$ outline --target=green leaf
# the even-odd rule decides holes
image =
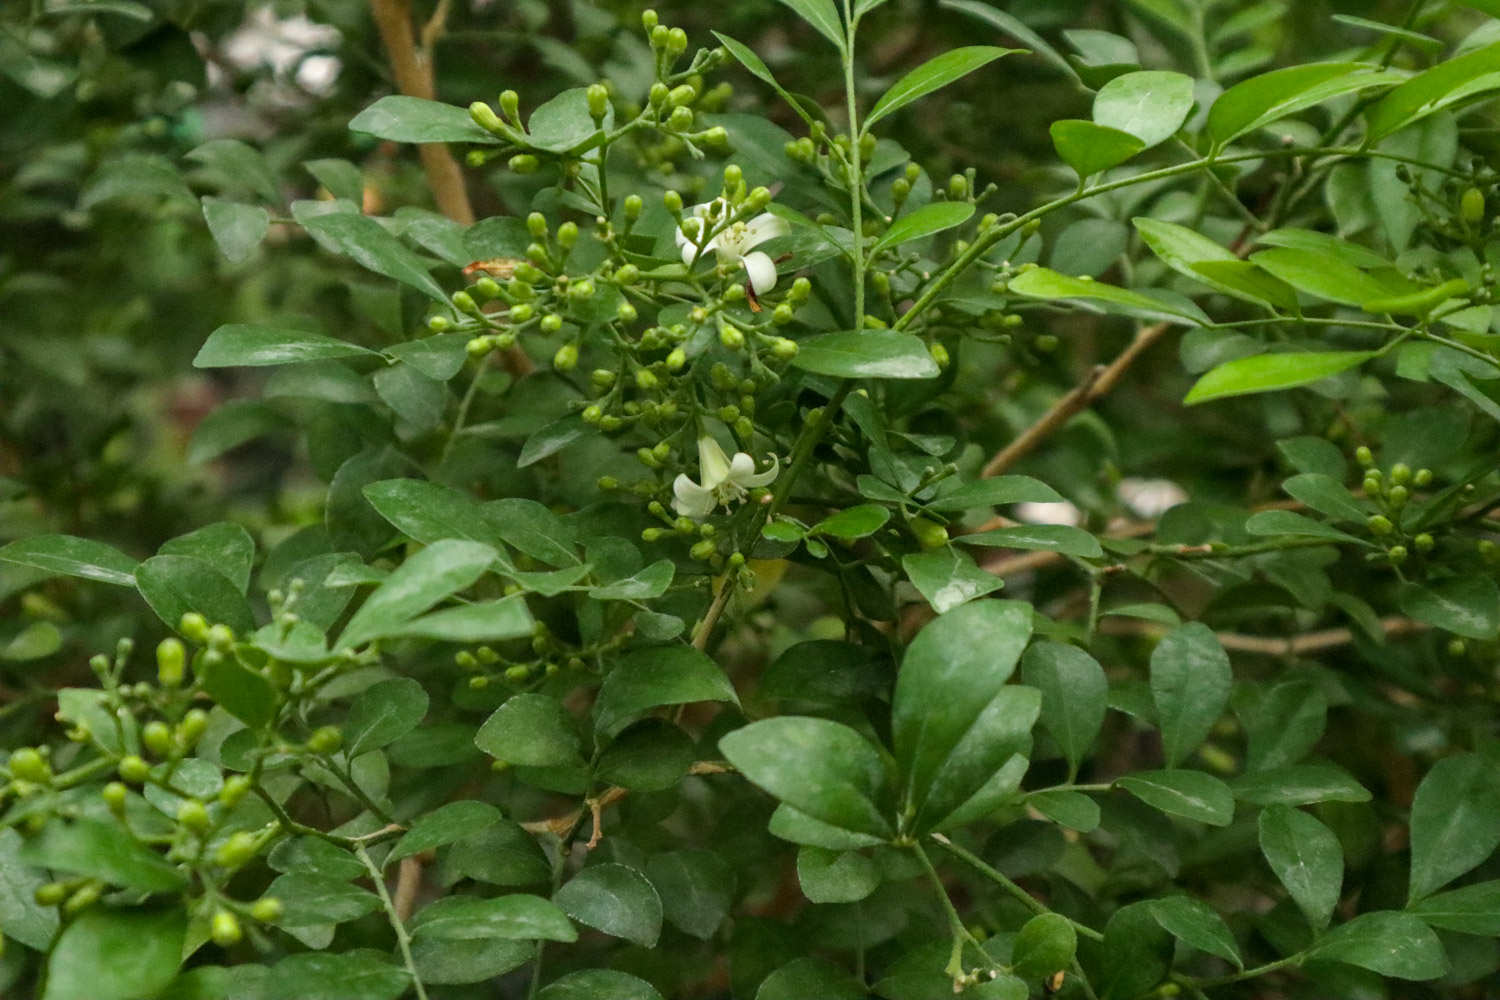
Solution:
[[[538,107],[528,119],[528,141],[533,148],[553,153],[579,153],[596,145],[603,135],[603,130],[612,127],[613,115],[612,109],[608,111],[602,123],[596,124],[589,111],[585,87],[564,91]]]
[[[467,109],[420,98],[396,95],[381,98],[363,110],[349,122],[348,129],[392,141],[406,143],[463,142],[497,145],[502,141],[474,122]]]
[[[649,983],[637,977],[621,971],[602,968],[595,968],[572,972],[558,979],[542,989],[537,996],[537,1000],[662,1000],[661,994]]]
[[[260,1000],[396,1000],[410,988],[411,980],[406,971],[393,964],[385,953],[363,948],[340,952],[310,952],[290,955],[273,966],[265,984]]]
[[[662,904],[657,892],[645,875],[633,868],[616,862],[587,866],[557,891],[553,900],[573,919],[608,934],[629,940],[646,948],[654,948],[659,937],[663,918]]]
[[[179,890],[187,884],[184,876],[160,854],[140,842],[117,822],[83,819],[67,822],[61,819],[52,819],[39,835],[26,842],[20,851],[20,857],[26,864],[67,874],[99,879],[109,884],[147,892],[171,892]]]
[[[871,247],[869,253],[871,257],[886,249],[900,246],[913,241],[925,238],[963,224],[974,214],[974,206],[966,202],[945,202],[930,203],[898,217]]]
[[[363,174],[359,167],[345,159],[331,158],[303,161],[302,166],[336,199],[342,199],[358,205],[362,200],[364,188]]]
[[[866,131],[882,118],[1002,57],[1022,50],[1006,49],[989,46],[970,46],[953,49],[931,59],[902,77],[884,93],[867,115],[862,128]]]
[[[1479,639],[1493,639],[1500,630],[1500,590],[1492,579],[1486,576],[1469,575],[1449,578],[1424,585],[1409,582],[1403,585],[1398,593],[1398,603],[1403,613],[1415,619],[1464,637]]]
[[[457,606],[432,612],[413,619],[386,632],[386,636],[392,638],[424,638],[457,643],[475,643],[517,638],[531,634],[534,622],[522,595],[517,594],[506,598]]]
[[[1020,666],[1024,683],[1042,692],[1040,722],[1059,746],[1071,766],[1076,769],[1087,754],[1099,732],[1107,709],[1108,684],[1103,669],[1093,657],[1080,648],[1056,642],[1035,642],[1022,657]]]
[[[255,550],[254,541],[244,527],[230,522],[218,522],[177,537],[162,544],[157,554],[195,557],[211,565],[229,580],[242,595],[248,590]]]
[[[1143,997],[1166,977],[1171,967],[1174,950],[1173,938],[1156,921],[1152,907],[1153,901],[1148,900],[1126,905],[1117,910],[1106,923],[1102,945],[1102,976],[1094,981],[1101,984],[1098,995],[1115,1000]]]
[[[1300,248],[1278,247],[1252,254],[1251,262],[1291,286],[1314,297],[1341,304],[1355,306],[1398,293],[1403,289],[1395,289],[1376,279],[1366,272],[1343,261]]]
[[[1252,772],[1274,769],[1293,764],[1305,757],[1321,737],[1326,727],[1328,703],[1324,690],[1314,681],[1294,680],[1278,684],[1268,690],[1251,712],[1245,713],[1244,725],[1248,738],[1245,770]]]
[[[847,508],[823,520],[810,529],[809,533],[849,540],[864,538],[874,534],[889,521],[891,515],[888,508],[873,503]]]
[[[1335,834],[1310,814],[1285,806],[1275,805],[1263,809],[1258,820],[1259,843],[1268,863],[1316,932],[1326,928],[1340,896],[1343,871],[1343,851]]]
[[[1059,157],[1078,174],[1081,181],[1127,161],[1145,149],[1145,144],[1136,136],[1086,120],[1063,119],[1052,122],[1049,132]]]
[[[0,547],[0,561],[44,571],[49,574],[73,576],[128,587],[135,586],[136,561],[108,545],[94,540],[58,534],[30,536]]]
[[[911,583],[939,615],[943,614],[970,601],[1000,589],[1004,586],[1004,579],[981,569],[969,555],[951,545],[947,545],[932,551],[908,554],[902,557],[901,566]]]
[[[1446,930],[1489,937],[1500,936],[1500,880],[1492,880],[1429,896],[1408,905],[1407,912],[1417,916],[1429,925]]]
[[[1360,365],[1376,356],[1376,351],[1336,351],[1332,352],[1295,352],[1257,355],[1228,362],[1214,368],[1199,379],[1184,399],[1184,405],[1192,405],[1228,397],[1287,389],[1319,381]]]
[[[1306,251],[1316,257],[1330,259],[1348,267],[1360,269],[1388,269],[1394,267],[1393,263],[1371,249],[1329,234],[1293,227],[1276,229],[1256,237],[1256,243],[1277,247]]]
[[[797,855],[797,871],[799,883],[806,898],[813,903],[852,903],[866,898],[881,884],[880,870],[871,859],[855,851],[834,851],[812,846],[802,846]]]
[[[199,679],[205,691],[227,712],[253,729],[264,727],[274,718],[278,703],[278,695],[268,678],[247,666],[235,654],[204,660],[199,669]]]
[[[49,881],[44,873],[24,862],[22,857],[23,839],[14,829],[0,829],[0,932],[9,938],[37,951],[46,951],[50,946],[60,922],[56,907],[44,907],[35,901],[35,890]]]
[[[893,831],[880,806],[889,778],[883,754],[858,732],[839,723],[817,718],[783,716],[756,722],[725,735],[719,742],[720,751],[746,779],[814,820],[842,829],[889,839]]]
[[[251,610],[245,598],[231,581],[213,565],[196,557],[176,555],[158,555],[144,561],[136,568],[135,579],[137,589],[168,628],[176,629],[184,613],[199,612],[210,622],[226,624],[238,634],[249,633],[255,626]]]
[[[350,760],[365,752],[383,747],[417,727],[427,712],[429,698],[421,684],[411,678],[401,677],[380,682],[365,689],[353,701],[343,724],[344,742]]]
[[[1338,479],[1317,473],[1304,473],[1288,478],[1283,484],[1283,491],[1309,508],[1333,519],[1360,524],[1364,522],[1370,511],[1358,503]]]
[[[1326,801],[1357,802],[1370,801],[1371,794],[1343,769],[1331,764],[1319,762],[1278,768],[1238,777],[1229,783],[1237,799],[1255,805],[1302,805]]]
[[[307,218],[303,224],[310,234],[322,237],[344,254],[366,269],[417,289],[441,303],[447,304],[447,294],[432,278],[422,260],[371,217],[351,213],[331,213]]]
[[[845,52],[846,46],[844,25],[833,0],[779,0],[786,6],[792,10],[832,43],[840,53]]]
[[[1101,311],[1187,325],[1208,325],[1209,319],[1198,307],[1187,301],[1175,302],[1157,298],[1140,291],[1121,288],[1086,278],[1075,278],[1044,268],[1035,268],[1022,273],[1010,281],[1009,290],[1026,297],[1047,300],[1079,301],[1088,304],[1096,304]]]
[[[128,154],[102,164],[84,189],[79,199],[79,209],[87,210],[104,202],[120,198],[147,199],[163,199],[192,203],[195,198],[177,169],[163,157],[149,154]]]
[[[1408,913],[1380,911],[1360,915],[1333,929],[1310,950],[1307,960],[1336,961],[1357,966],[1387,977],[1415,981],[1437,979],[1447,973],[1449,966],[1441,941],[1423,921]]]
[[[534,895],[513,894],[494,898],[452,896],[434,901],[421,909],[410,919],[409,928],[414,934],[442,940],[477,940],[514,939],[574,942],[579,935],[566,915],[555,903]]]
[[[1206,738],[1221,714],[1229,696],[1233,678],[1229,660],[1213,631],[1201,623],[1192,622],[1173,630],[1153,650],[1150,660],[1150,687],[1162,734],[1164,756],[1169,767],[1176,767]]]
[[[192,362],[198,368],[266,366],[350,357],[375,356],[375,352],[338,339],[302,331],[248,324],[231,324],[218,327],[209,337]]]
[[[937,822],[968,798],[1016,752],[1029,752],[1029,729],[1040,710],[1040,692],[1006,685],[1030,636],[1032,627],[1031,606],[1017,602],[986,600],[965,605],[940,616],[925,626],[905,651],[893,698],[892,731],[895,755],[901,771],[903,808],[918,816]]]
[[[606,747],[593,766],[595,779],[635,791],[663,791],[677,785],[688,773],[697,757],[696,747],[692,738],[667,719],[647,718],[627,728]]]
[[[233,139],[213,139],[202,144],[185,154],[185,158],[200,164],[211,183],[216,183],[222,189],[249,191],[270,204],[279,204],[281,197],[278,184],[263,155],[258,150],[244,142]]]
[[[390,629],[399,628],[440,601],[470,586],[490,568],[497,555],[493,548],[477,542],[444,538],[431,544],[398,567],[366,600],[350,620],[339,639],[340,648],[355,647],[389,634]]]
[[[82,913],[62,931],[48,958],[46,988],[40,1000],[129,1000],[158,993],[170,983],[180,967],[187,924],[186,912],[180,907],[161,909],[117,909],[96,905]]]
[[[739,704],[734,688],[722,670],[703,652],[689,646],[642,647],[626,654],[606,676],[596,699],[594,710],[596,730],[603,735],[612,736],[632,720],[652,708],[709,701]]]
[[[1442,63],[1411,78],[1385,95],[1367,113],[1368,132],[1367,143],[1375,142],[1433,114],[1471,98],[1500,88],[1500,43],[1495,43]]]
[[[1101,558],[1104,552],[1096,537],[1083,529],[1069,525],[1023,524],[960,535],[955,539],[956,543],[1002,548],[1057,552],[1083,559]]]
[[[711,850],[691,849],[652,854],[647,863],[646,874],[661,896],[666,920],[683,932],[704,941],[710,940],[728,915],[734,902],[735,870],[721,857]]]
[[[1336,529],[1325,523],[1294,511],[1282,510],[1258,511],[1245,520],[1245,529],[1250,535],[1263,536],[1291,535],[1312,538],[1321,538],[1333,543],[1346,543],[1369,545],[1366,541]]]
[[[466,539],[498,548],[503,542],[503,536],[490,511],[463,492],[447,486],[413,479],[388,479],[367,484],[362,491],[364,497],[379,514],[404,534],[416,541],[429,544],[446,539]]]
[[[943,512],[962,511],[983,507],[992,507],[1024,502],[1054,503],[1063,501],[1063,497],[1047,484],[1028,476],[1004,475],[966,483],[925,503],[930,509]]]
[[[870,995],[864,986],[843,970],[820,958],[808,956],[795,959],[779,967],[766,976],[755,993],[755,1000],[861,1000],[865,1000]],[[975,989],[971,995],[979,995]]]
[[[290,424],[285,416],[263,403],[247,400],[234,400],[217,407],[195,427],[185,456],[190,464],[203,464],[253,439],[288,428]]]
[[[1017,39],[1076,82],[1082,82],[1072,64],[1042,37],[1017,17],[979,0],[940,0],[940,6],[967,14],[992,25],[1004,33]]]
[[[661,559],[630,576],[590,590],[588,595],[594,600],[616,600],[637,601],[657,598],[666,592],[675,574],[675,565],[668,559]]]
[[[911,334],[894,331],[871,330],[862,332],[839,332],[816,336],[799,342],[799,351],[792,363],[797,367],[812,373],[847,378],[927,379],[937,377],[939,369],[923,341]]]
[[[538,693],[519,693],[509,698],[486,720],[474,737],[475,746],[494,758],[516,765],[542,767],[581,764],[582,743],[572,718],[556,698]]]
[[[1032,917],[1018,931],[1012,946],[1012,968],[1017,975],[1028,979],[1045,981],[1058,971],[1071,969],[1077,946],[1077,936],[1071,921],[1060,914],[1048,912]]]
[[[269,230],[270,214],[262,207],[204,196],[202,200],[202,211],[212,236],[221,253],[232,262],[239,263],[249,258]]]
[[[1216,100],[1209,113],[1207,130],[1215,145],[1222,146],[1242,136],[1333,98],[1377,86],[1391,86],[1403,79],[1402,74],[1361,63],[1342,62],[1338,63],[1317,63],[1276,70],[1244,81],[1228,89]]]
[[[554,455],[591,432],[591,428],[578,415],[569,415],[540,428],[526,439],[517,462],[518,469],[528,467]]]
[[[774,811],[767,828],[772,835],[792,843],[820,847],[831,850],[848,850],[885,844],[884,838],[847,830],[818,820],[782,802]]]
[[[1173,270],[1225,294],[1260,305],[1268,305],[1292,311],[1298,306],[1295,293],[1289,286],[1239,258],[1227,248],[1187,227],[1150,217],[1136,217],[1131,221],[1143,240],[1155,255]]]
[[[1123,74],[1109,81],[1097,93],[1093,107],[1093,119],[1096,124],[1132,135],[1141,140],[1144,149],[1153,147],[1170,138],[1182,127],[1195,102],[1193,78],[1183,74],[1169,71],[1146,70]]]
[[[412,369],[429,379],[444,381],[450,379],[460,371],[467,359],[466,346],[470,338],[466,333],[448,333],[424,337],[394,345],[386,349],[386,354],[403,362]]]
[[[1248,261],[1204,260],[1191,265],[1192,276],[1231,296],[1288,312],[1294,312],[1300,307],[1295,290],[1289,285]]]
[[[1411,808],[1411,857],[1409,900],[1415,902],[1483,863],[1500,844],[1500,778],[1491,759],[1469,753],[1448,757],[1437,762],[1419,784]]]
[[[1187,896],[1173,896],[1151,902],[1152,914],[1163,929],[1190,946],[1225,959],[1241,969],[1245,968],[1234,937],[1220,915],[1205,903]]]
[[[1042,790],[1028,794],[1026,803],[1047,818],[1070,829],[1083,833],[1091,832],[1099,826],[1101,815],[1100,808],[1094,800],[1084,793],[1062,790]]]
[[[770,86],[788,105],[795,109],[801,108],[793,96],[783,88],[761,58],[752,49],[733,38],[714,30],[714,35],[730,54],[753,75]]]
[[[1160,770],[1136,772],[1118,779],[1115,784],[1130,792],[1142,801],[1167,814],[1216,826],[1227,826],[1233,818],[1234,806],[1233,794],[1224,782],[1204,772],[1189,770]]]
[[[499,810],[489,803],[473,800],[462,800],[445,804],[422,815],[411,822],[408,829],[397,842],[385,859],[386,865],[407,857],[458,841],[495,825],[503,819]]]
[[[284,928],[313,927],[356,920],[380,908],[381,902],[375,894],[341,878],[306,872],[294,872],[280,875],[265,891],[282,902],[284,910],[275,923]]]

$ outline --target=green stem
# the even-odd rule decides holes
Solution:
[[[1174,975],[1173,980],[1193,988],[1204,989],[1252,979],[1287,967],[1299,964],[1306,956],[1306,952],[1299,952],[1281,959],[1235,973],[1219,977],[1203,978],[1184,975]]]
[[[412,980],[418,1000],[428,1000],[424,985],[416,969],[410,947],[410,937],[389,893],[383,875],[368,854],[365,845],[361,843],[355,846],[355,853],[370,875],[387,916],[388,921],[395,935],[404,966]]]
[[[913,842],[911,847],[927,872],[947,916],[953,939],[953,949],[947,972],[955,978],[963,974],[962,959],[963,944],[970,944],[991,968],[1002,969],[967,929],[948,895],[939,875],[931,861],[919,843]]]
[[[932,834],[933,840],[1003,888],[1012,896],[1037,915],[1055,912],[1032,896],[1024,889],[974,854],[940,834]],[[1102,941],[1104,935],[1090,927],[1063,915],[1080,935],[1096,941]]]
[[[858,19],[852,12],[850,0],[844,0],[843,6],[847,25],[844,71],[850,147],[850,161],[847,168],[847,176],[851,206],[852,238],[855,302],[855,331],[864,329],[865,307],[865,260],[863,242],[863,180],[854,60],[855,42]]]

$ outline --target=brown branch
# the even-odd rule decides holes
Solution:
[[[1258,636],[1232,632],[1218,632],[1217,637],[1225,649],[1271,656],[1297,656],[1319,652],[1349,644],[1355,639],[1353,630],[1341,627],[1315,631],[1287,637]],[[1167,627],[1155,623],[1131,620],[1111,620],[1100,623],[1100,630],[1113,635],[1137,635],[1158,636],[1166,633]],[[1381,619],[1379,625],[1388,638],[1427,631],[1428,625],[1404,617],[1394,616]]]
[[[1082,382],[1056,401],[1047,412],[1000,451],[984,467],[980,476],[988,478],[1002,473],[1028,454],[1076,415],[1110,392],[1137,360],[1167,332],[1169,324],[1159,323],[1140,329],[1131,344],[1108,366],[1098,365],[1091,369]]]
[[[404,923],[411,915],[414,910],[423,875],[423,862],[419,856],[413,855],[402,859],[399,864],[395,891],[393,895],[393,907],[399,919]]]
[[[370,9],[389,57],[397,88],[403,95],[432,100],[436,98],[434,72],[431,47],[443,30],[448,7],[444,0],[424,28],[420,46],[414,33],[410,0],[370,0]],[[465,225],[472,224],[475,218],[459,165],[443,143],[427,143],[418,147],[428,185],[441,212],[453,220]]]

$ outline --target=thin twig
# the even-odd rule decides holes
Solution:
[[[410,947],[410,936],[406,929],[404,921],[391,897],[380,869],[371,858],[363,844],[356,844],[355,853],[371,877],[397,941],[398,948],[405,968],[412,981],[418,1000],[428,1000],[424,985],[417,971]]]
[[[1262,636],[1231,632],[1218,632],[1217,637],[1222,647],[1231,650],[1273,656],[1293,656],[1310,654],[1350,644],[1354,641],[1355,631],[1341,627],[1320,630],[1287,637]],[[1168,628],[1160,624],[1143,621],[1114,619],[1101,624],[1101,631],[1114,635],[1164,635]],[[1430,628],[1426,624],[1398,616],[1382,618],[1379,623],[1382,632],[1388,637],[1420,633]]]
[[[598,796],[586,798],[583,806],[560,816],[521,823],[522,829],[535,834],[546,833],[565,838],[587,814],[592,816],[593,827],[587,847],[593,849],[603,839],[602,814],[604,810],[627,796],[629,790],[618,786],[611,786]],[[729,773],[735,769],[725,761],[699,761],[691,764],[688,774],[701,775]]]

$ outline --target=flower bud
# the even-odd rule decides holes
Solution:
[[[282,904],[278,898],[271,896],[264,896],[252,903],[249,911],[252,918],[263,923],[273,922],[281,916],[284,909]]]
[[[37,749],[30,747],[22,747],[10,755],[7,765],[13,777],[20,780],[41,784],[50,782],[53,772],[47,761]]]
[[[240,802],[250,790],[252,786],[251,780],[246,775],[234,775],[226,779],[217,796],[218,802],[226,808],[232,808]]]
[[[553,312],[542,317],[539,323],[539,329],[545,333],[555,333],[561,330],[563,323],[562,316]]]
[[[667,50],[669,43],[670,29],[663,25],[657,25],[650,30],[649,38],[650,44],[653,49]]]
[[[479,311],[477,304],[471,295],[466,291],[461,290],[455,292],[451,295],[450,300],[455,308],[465,313],[473,314]]]
[[[1461,638],[1456,637],[1449,640],[1445,648],[1446,653],[1451,657],[1455,658],[1464,656],[1467,651],[1467,643]]]
[[[307,748],[314,753],[321,754],[330,754],[336,752],[342,745],[343,736],[341,730],[335,726],[323,726],[314,731],[308,739]]]
[[[209,827],[210,819],[207,809],[203,802],[197,799],[190,798],[185,800],[178,806],[176,816],[178,823],[184,827],[196,833],[201,833]]]
[[[692,558],[699,561],[706,561],[712,557],[717,551],[717,545],[715,541],[710,539],[704,539],[694,544],[691,548],[689,553]]]
[[[1470,226],[1476,225],[1484,219],[1486,207],[1486,202],[1484,193],[1476,187],[1470,187],[1462,193],[1460,204],[1460,215],[1463,222]]]
[[[207,729],[209,718],[207,712],[197,707],[188,711],[178,725],[174,735],[177,746],[184,751],[190,750],[194,747]]]
[[[518,324],[528,322],[534,314],[534,307],[529,303],[521,303],[514,306],[510,309],[510,317],[513,322]]]
[[[788,338],[777,337],[773,339],[771,348],[773,356],[779,361],[789,361],[797,356],[799,348],[796,342]],[[785,307],[779,306],[778,311]]]
[[[128,791],[127,786],[117,781],[113,781],[106,784],[101,791],[101,796],[111,812],[117,815],[121,814],[125,808]]]
[[[728,146],[728,132],[724,127],[715,125],[697,135],[697,139],[703,145],[716,150],[726,150]]]
[[[595,294],[595,287],[592,282],[587,279],[582,279],[570,284],[568,290],[569,297],[574,300],[583,301],[590,299]]]
[[[1376,514],[1368,518],[1366,523],[1369,531],[1378,538],[1390,535],[1394,530],[1394,526],[1390,519],[1384,515]]]
[[[804,276],[795,279],[787,295],[787,301],[795,305],[805,302],[810,297],[811,285],[810,280]]]
[[[1396,545],[1387,550],[1387,555],[1389,562],[1393,565],[1399,565],[1405,562],[1408,556],[1408,551],[1405,546],[1400,545]]]
[[[229,947],[239,942],[242,937],[242,930],[239,921],[235,915],[228,910],[220,909],[214,913],[211,922],[211,936],[213,941],[221,947]]]
[[[923,550],[931,550],[941,547],[947,543],[949,539],[948,532],[944,526],[924,517],[915,517],[910,520],[909,526]]]
[[[505,135],[508,130],[505,124],[488,104],[484,102],[476,101],[469,105],[469,113],[472,120],[483,129],[496,135]]]
[[[659,381],[656,375],[647,368],[639,368],[634,374],[634,379],[638,388],[644,391],[651,391],[659,387]]]
[[[1403,463],[1397,463],[1390,469],[1390,480],[1393,485],[1404,485],[1410,482],[1412,473],[1410,467]]]
[[[553,359],[553,366],[557,371],[572,371],[578,363],[579,351],[576,344],[568,343],[558,348]]]
[[[163,688],[176,688],[182,684],[185,676],[185,649],[181,641],[174,637],[170,637],[161,641],[156,648],[157,674],[158,682]]]
[[[658,541],[664,534],[662,529],[654,527],[648,527],[642,531],[641,536],[642,540],[646,542],[651,543]]]
[[[940,369],[946,369],[950,363],[950,356],[946,347],[940,342],[935,341],[929,345],[929,354]]]
[[[229,649],[235,643],[235,635],[233,631],[228,625],[220,623],[211,626],[207,634],[207,643],[210,648],[221,653]]]
[[[677,191],[669,189],[663,193],[663,204],[667,211],[675,218],[680,217],[683,210],[683,201],[681,195]]]
[[[958,174],[953,174],[949,180],[947,190],[949,198],[953,200],[962,200],[966,198],[968,194],[968,183],[966,178],[962,175]]]
[[[566,221],[559,226],[557,232],[557,241],[564,250],[571,250],[576,244],[579,233],[578,226],[573,221]]]
[[[795,312],[792,306],[784,302],[775,307],[772,313],[772,321],[774,325],[780,326],[784,326],[791,323],[795,318]]]
[[[626,220],[632,222],[638,220],[643,210],[643,201],[639,195],[635,194],[631,194],[624,199],[623,206],[623,213]]]
[[[642,12],[641,19],[643,27],[647,32],[651,32],[657,27],[659,20],[657,12],[653,9],[648,8]]]
[[[1372,451],[1366,446],[1360,445],[1355,452],[1355,456],[1358,463],[1363,467],[1368,468],[1372,466],[1374,461]]]
[[[668,102],[673,108],[683,107],[691,104],[697,98],[697,92],[691,85],[683,84],[671,89],[668,96]]]
[[[466,352],[470,357],[479,358],[488,354],[494,347],[493,338],[486,336],[471,338],[466,345]]]
[[[669,32],[667,48],[668,52],[673,55],[679,55],[683,53],[688,46],[688,38],[684,29],[673,27]]]
[[[143,727],[141,733],[141,739],[144,746],[156,757],[163,758],[169,755],[173,747],[171,730],[166,723],[159,720],[153,720]]]
[[[719,338],[722,345],[731,350],[740,350],[744,345],[745,341],[743,333],[736,327],[726,322],[721,322],[719,326]]]
[[[648,93],[648,101],[651,106],[659,108],[667,102],[670,92],[670,88],[663,83],[657,82],[652,85]]]
[[[691,130],[695,120],[693,112],[688,107],[676,107],[669,116],[666,124],[669,129],[680,132],[685,132]]]
[[[196,612],[188,612],[183,615],[179,622],[178,631],[191,641],[201,644],[205,643],[207,639],[209,626],[204,616]]]
[[[683,348],[677,347],[670,352],[664,362],[668,371],[673,372],[679,371],[685,366],[687,359],[686,354]]]
[[[1406,486],[1397,485],[1391,487],[1386,494],[1387,500],[1391,507],[1399,509],[1405,505],[1409,498],[1409,491]]]
[[[246,831],[236,831],[220,844],[215,853],[215,863],[221,867],[235,869],[241,867],[254,858],[257,848],[257,837]]]
[[[519,123],[519,96],[516,91],[508,89],[500,93],[498,102],[502,114],[511,121]]]
[[[501,287],[496,280],[488,276],[483,276],[473,286],[475,292],[482,298],[486,300],[493,300],[500,297],[502,293]]]
[[[1431,484],[1433,480],[1433,474],[1431,470],[1426,468],[1419,468],[1414,474],[1412,482],[1416,487],[1425,487]]]
[[[527,216],[526,223],[528,231],[533,238],[542,239],[547,235],[548,227],[545,216],[539,212],[533,211]]]
[[[754,426],[752,420],[747,416],[742,416],[734,422],[733,429],[738,438],[747,442],[753,437],[754,431]]]
[[[93,905],[102,896],[103,890],[102,884],[96,881],[90,881],[73,892],[66,901],[63,908],[65,915],[72,916],[78,914]]]
[[[1415,536],[1413,540],[1413,544],[1418,551],[1424,553],[1432,551],[1435,545],[1435,541],[1432,535],[1424,532]]]
[[[66,884],[61,882],[43,883],[34,890],[33,897],[36,903],[41,906],[50,907],[59,905],[67,898],[68,888]]]
[[[589,112],[596,124],[603,120],[609,109],[609,96],[607,88],[602,84],[596,83],[589,86],[586,91],[586,99]]]
[[[132,784],[143,784],[150,776],[150,767],[141,757],[131,754],[122,758],[117,766],[117,771],[121,779]]]
[[[427,327],[431,333],[441,333],[447,331],[452,325],[448,317],[441,315],[432,315],[427,321]]]

